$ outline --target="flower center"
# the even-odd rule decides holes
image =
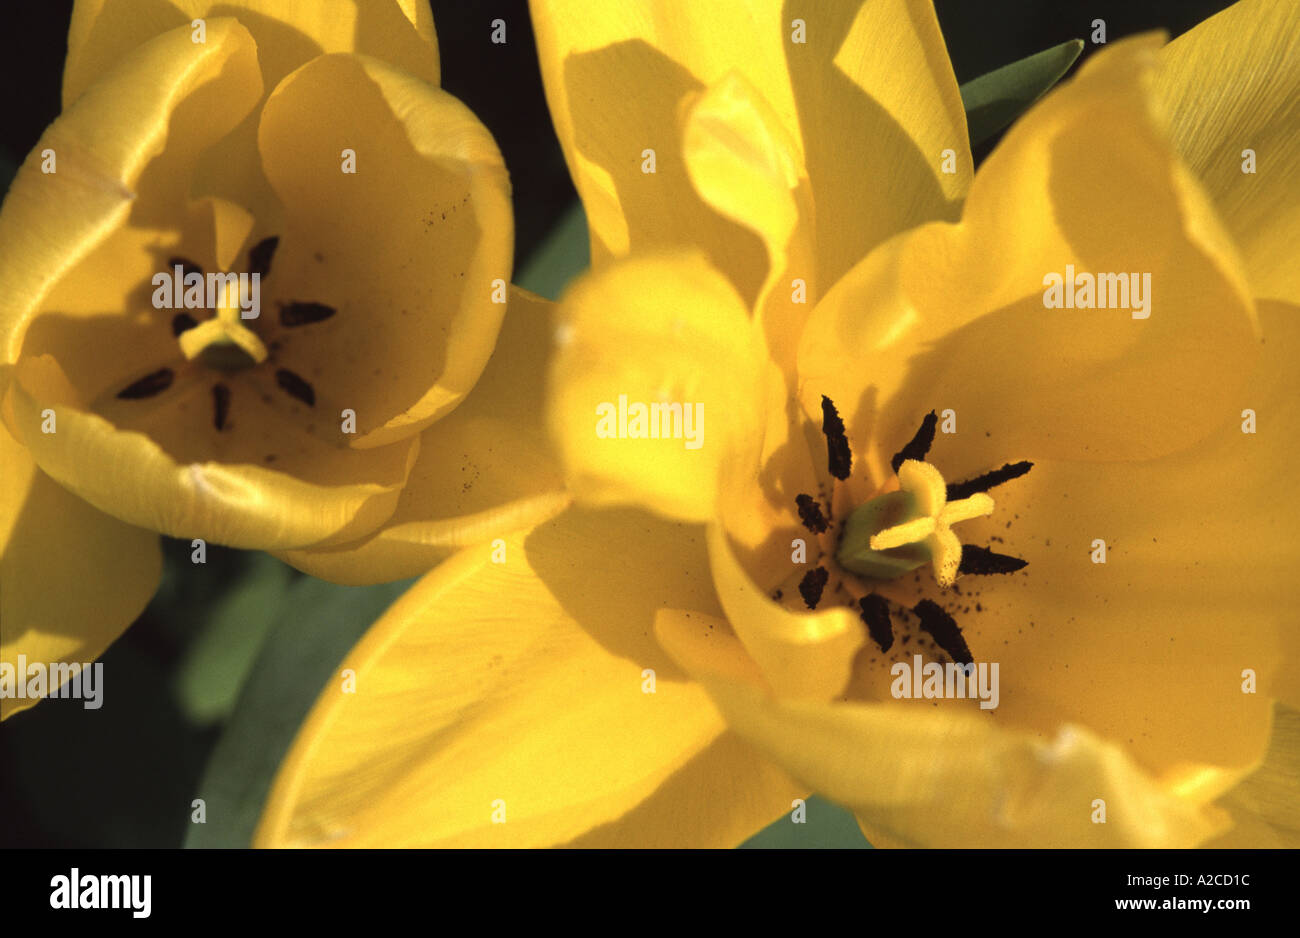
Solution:
[[[250,369],[267,361],[279,344],[272,341],[270,350],[255,331],[244,323],[241,301],[243,274],[210,275],[215,286],[215,316],[201,323],[187,312],[176,313],[171,320],[171,328],[187,363],[195,363],[228,375]],[[331,318],[337,312],[333,307],[317,302],[293,301],[279,304],[279,328],[286,329],[308,326]],[[154,397],[168,390],[177,381],[177,373],[172,367],[162,367],[133,381],[116,394],[120,400],[137,400]],[[258,289],[270,272],[279,237],[271,235],[248,249],[249,276]],[[275,370],[275,381],[280,390],[309,407],[315,407],[316,395],[313,385],[292,370],[280,367]],[[231,386],[219,381],[212,385],[212,425],[218,431],[226,431],[233,398]],[[186,278],[193,274],[205,277],[199,265],[183,257],[174,257],[168,260],[168,267],[179,268]],[[194,372],[187,364],[186,368],[193,377]]]
[[[962,545],[951,529],[952,524],[991,514],[994,509],[993,498],[982,492],[954,501],[947,499],[947,486],[938,468],[927,462],[907,458],[897,472],[901,491],[884,494],[861,505],[847,517],[836,559],[843,568],[872,579],[895,578],[933,561],[936,582],[946,589],[955,581],[962,560]]]
[[[825,565],[820,561],[803,573],[797,589],[807,608],[816,609],[828,591],[853,601],[870,635],[884,653],[894,644],[891,602],[877,590],[896,596],[892,604],[916,617],[921,627],[952,660],[965,664],[974,660],[955,619],[936,601],[924,597],[912,606],[898,602],[897,590],[886,589],[885,584],[930,562],[935,580],[942,590],[954,589],[958,575],[1007,574],[1024,568],[1026,561],[976,545],[962,544],[952,529],[958,523],[992,514],[996,505],[987,490],[1027,473],[1033,464],[1024,460],[958,483],[947,483],[937,467],[925,460],[934,439],[938,419],[933,411],[927,415],[912,440],[890,460],[900,488],[877,496],[837,517],[832,512],[846,493],[842,486],[849,478],[854,460],[843,422],[830,398],[822,397],[823,424],[832,490],[825,502],[805,493],[795,497],[800,521],[817,539]]]

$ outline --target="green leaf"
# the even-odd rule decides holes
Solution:
[[[201,726],[219,722],[230,715],[246,678],[268,633],[281,612],[294,571],[267,553],[254,554],[249,569],[204,617],[177,670],[174,685],[178,705],[191,723]]]
[[[1074,63],[1084,46],[1083,40],[1075,39],[1030,56],[985,74],[961,85],[960,92],[966,113],[971,147],[984,142],[1009,125],[1055,84]]]
[[[580,202],[576,202],[561,218],[545,239],[522,266],[515,279],[518,285],[548,299],[556,300],[569,281],[589,267],[590,257],[587,221]]]
[[[336,678],[335,668],[379,615],[413,583],[409,581],[366,587],[342,587],[304,576],[287,591],[280,615],[253,666],[225,731],[214,750],[196,795],[205,801],[206,823],[190,823],[186,847],[236,848],[249,846],[274,776],[297,731],[324,687]]]
[[[794,823],[792,814],[785,814],[740,845],[742,849],[864,849],[872,846],[864,837],[852,813],[818,795],[812,795],[806,801],[804,823]]]

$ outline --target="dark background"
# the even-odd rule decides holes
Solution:
[[[89,715],[79,701],[52,699],[0,725],[0,846],[178,846],[189,825],[188,813],[175,809],[192,798],[220,730],[195,728],[177,708],[168,680],[193,635],[175,610],[207,605],[250,568],[251,555],[210,546],[207,568],[189,565],[187,545],[166,541],[167,575],[158,597],[103,659],[113,676],[114,706]],[[516,266],[525,261],[575,197],[545,106],[527,8],[523,0],[432,0],[445,89],[465,102],[494,134],[513,177],[516,218]],[[937,0],[936,7],[959,83],[1027,55],[1074,38],[1090,39],[1093,19],[1105,19],[1108,41],[1158,27],[1176,36],[1230,3],[1222,0]],[[0,182],[2,186],[59,111],[59,88],[72,0],[7,0],[0,15]],[[490,43],[490,21],[499,16],[508,22],[508,43]],[[1082,59],[1097,49],[1089,41]]]

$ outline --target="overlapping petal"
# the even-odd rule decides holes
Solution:
[[[1044,730],[1058,721],[1078,722],[1120,742],[1151,772],[1174,772],[1181,761],[1232,768],[1255,764],[1267,747],[1272,697],[1295,701],[1300,695],[1296,639],[1300,593],[1290,572],[1300,561],[1300,549],[1287,527],[1300,512],[1300,498],[1291,482],[1300,434],[1300,409],[1294,396],[1293,360],[1300,343],[1300,309],[1264,302],[1260,307],[1264,354],[1215,432],[1191,449],[1160,459],[1127,463],[1038,462],[1028,476],[995,492],[999,511],[990,519],[968,523],[962,534],[981,544],[1000,535],[1011,552],[1029,561],[1025,576],[963,579],[963,600],[980,602],[982,611],[962,615],[962,626],[977,660],[1002,661],[1002,718]],[[1094,563],[1097,538],[1105,541],[1106,563]]]
[[[737,72],[730,72],[695,100],[685,121],[683,144],[686,170],[699,196],[719,213],[761,236],[769,265],[753,307],[764,328],[768,350],[786,371],[792,370],[798,337],[816,296],[815,267],[815,225],[810,185],[797,143],[789,135],[773,108],[749,82]]]
[[[290,72],[321,53],[352,52],[376,56],[432,84],[439,84],[439,57],[431,10],[424,0],[77,0],[73,8],[63,86],[63,105],[68,106],[116,66],[132,49],[163,33],[181,26],[188,30],[194,19],[233,15],[250,31],[259,49],[259,63],[268,92]]]
[[[419,431],[450,410],[469,392],[491,353],[504,314],[513,245],[509,177],[491,135],[465,106],[448,94],[380,61],[339,54],[319,57],[292,74],[271,95],[262,113],[259,142],[267,175],[284,209],[285,228],[268,292],[276,301],[311,300],[328,303],[337,313],[322,324],[277,333],[278,357],[287,367],[310,378],[319,395],[356,412],[357,432],[352,447],[382,446]],[[345,149],[355,153],[356,173],[342,171]],[[382,365],[359,382],[357,371],[367,361]]]
[[[1300,803],[1295,796],[1296,779],[1300,777],[1300,711],[1278,704],[1268,752],[1263,764],[1218,803],[1233,816],[1234,829],[1206,845],[1215,848],[1300,847]]]
[[[782,699],[746,681],[714,672],[707,657],[692,658],[691,645],[660,630],[675,658],[706,686],[733,730],[775,759],[798,780],[858,813],[868,833],[888,844],[922,846],[1193,846],[1224,831],[1229,823],[1225,812],[1165,787],[1134,762],[1121,746],[1082,727],[1063,725],[1051,736],[1009,728],[980,714],[902,704],[828,703]],[[1094,823],[1099,799],[1105,804],[1105,823]]]
[[[1288,0],[1242,0],[1206,20],[1161,49],[1153,95],[1168,120],[1171,137],[1180,154],[1205,187],[1244,258],[1254,295],[1300,303],[1300,265],[1296,261],[1294,245],[1300,240],[1300,188],[1294,182],[1300,159],[1300,7]],[[1250,158],[1253,153],[1253,172],[1245,171]]]
[[[930,3],[905,0],[873,0],[806,11],[744,0],[707,6],[642,2],[592,6],[561,0],[536,0],[532,7],[548,104],[591,225],[594,260],[671,244],[699,244],[746,298],[754,298],[765,274],[761,245],[741,228],[709,211],[690,187],[680,162],[683,150],[681,108],[692,97],[733,71],[743,76],[769,104],[791,138],[801,145],[816,201],[819,251],[817,281],[830,283],[871,247],[916,222],[951,215],[971,176],[965,125],[957,88]],[[657,170],[652,176],[641,171],[643,149],[655,149]],[[945,175],[940,168],[945,149],[953,149],[957,172]]]
[[[524,537],[508,538],[502,555],[486,545],[465,550],[433,570],[387,613],[340,665],[355,672],[355,693],[342,693],[335,681],[325,689],[279,774],[257,837],[261,845],[474,845],[527,846],[565,843],[625,814],[698,756],[715,765],[708,749],[725,728],[703,691],[685,681],[651,636],[654,614],[668,596],[707,615],[715,612],[697,528],[655,520],[641,512],[569,511]],[[662,566],[645,558],[672,555],[683,563]],[[767,811],[769,817],[785,807],[777,799]]]
[[[230,19],[209,23],[208,42],[196,48],[184,31],[174,31],[151,40],[124,57],[116,69],[70,107],[49,127],[15,177],[0,213],[0,237],[7,248],[0,253],[0,349],[6,361],[15,361],[27,324],[42,306],[55,312],[122,313],[128,293],[138,302],[148,302],[148,273],[158,269],[174,235],[157,230],[185,225],[188,194],[175,177],[194,167],[200,152],[245,116],[261,94],[255,46],[247,29]],[[42,173],[43,151],[54,150],[56,172]],[[97,290],[78,274],[83,263]],[[132,272],[144,274],[144,282],[132,281]],[[65,283],[67,289],[51,294],[57,285]],[[106,270],[116,275],[99,282]],[[115,283],[123,293],[111,293]]]
[[[552,368],[548,419],[561,453],[574,497],[596,504],[642,504],[670,517],[704,521],[714,516],[719,492],[740,484],[756,464],[764,423],[753,402],[763,387],[761,336],[732,285],[698,253],[667,253],[638,257],[588,274],[569,291],[562,305],[558,348]]]
[[[88,409],[53,358],[43,356],[21,362],[7,392],[14,433],[48,475],[96,507],[129,523],[181,538],[197,537],[232,546],[259,549],[290,548],[331,541],[347,542],[376,528],[391,515],[418,451],[418,437],[375,450],[355,451],[268,421],[257,433],[232,437],[232,446],[218,462],[200,455],[209,442],[206,386],[196,387],[189,402],[193,409],[159,408],[150,412],[158,421],[148,435],[138,430],[122,430]],[[287,471],[268,469],[260,453],[270,451]],[[164,436],[180,450],[176,454],[155,443],[154,435]],[[54,431],[45,433],[46,421],[53,413]]]
[[[563,510],[570,501],[556,456],[549,445],[544,412],[546,367],[554,336],[554,304],[518,288],[511,288],[509,309],[493,355],[470,395],[458,408],[420,433],[420,453],[393,514],[378,531],[364,540],[335,547],[286,552],[281,558],[310,574],[338,583],[357,584],[383,582],[418,576],[461,548],[532,527]]]
[[[0,471],[5,483],[0,489],[0,662],[15,669],[17,681],[26,680],[17,660],[21,654],[30,665],[84,664],[95,660],[135,619],[155,592],[162,569],[157,535],[126,524],[100,512],[47,477],[0,423]],[[35,698],[0,699],[0,720],[37,704]]]
[[[878,442],[866,466],[878,485],[888,476],[887,458],[910,438],[922,416],[932,409],[954,411],[961,440],[958,459],[945,465],[946,474],[961,477],[1025,456],[1094,460],[1154,457],[1192,445],[1218,423],[1258,352],[1257,324],[1243,269],[1209,202],[1174,153],[1151,116],[1145,86],[1153,65],[1157,36],[1118,42],[1024,117],[982,167],[958,225],[927,225],[874,251],[833,289],[811,316],[800,351],[801,390],[806,409],[815,414],[821,393],[836,399],[854,440]],[[1045,307],[1048,274],[1064,275],[1075,272],[1137,274],[1139,290],[1149,274],[1148,318],[1134,317],[1135,295],[1121,308],[1071,309]]]
[[[709,528],[710,561],[719,598],[737,635],[760,668],[775,693],[786,698],[828,699],[840,693],[849,679],[851,665],[866,636],[858,615],[841,606],[807,614],[791,612],[765,595],[738,561],[721,527],[712,524]]]

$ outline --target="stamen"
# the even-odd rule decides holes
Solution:
[[[173,317],[172,324],[173,335],[178,336],[198,325],[197,321],[187,313],[178,313]]]
[[[283,369],[278,369],[276,373],[276,379],[279,386],[289,394],[309,406],[314,406],[315,400],[314,387],[291,370]]]
[[[264,239],[252,247],[249,252],[249,273],[257,273],[263,279],[270,275],[271,263],[279,240],[278,236],[272,236]]]
[[[1027,566],[1027,561],[1013,556],[996,553],[989,549],[975,545],[963,544],[961,548],[961,559],[959,572],[978,575],[1003,574],[1014,572]]]
[[[823,419],[822,430],[827,439],[828,459],[828,471],[835,478],[842,481],[847,480],[851,472],[852,456],[844,424],[833,403],[827,396],[823,395],[822,400]]]
[[[179,265],[182,269],[182,277],[192,273],[203,274],[203,270],[200,265],[186,258],[177,256],[168,259],[168,266],[173,268]]]
[[[116,395],[120,399],[141,399],[151,397],[167,389],[174,381],[174,372],[168,368],[163,368],[144,377],[132,383]]]
[[[920,619],[921,629],[933,637],[937,645],[957,663],[965,665],[974,663],[974,658],[956,622],[945,610],[932,600],[923,598],[912,610]]]
[[[801,494],[796,497],[796,502],[801,522],[811,533],[820,534],[827,530],[828,523],[822,512],[820,503],[811,496],[806,494]]]
[[[333,308],[316,302],[292,302],[282,306],[280,310],[280,323],[286,327],[294,327],[316,323],[332,317],[337,311]]]
[[[217,383],[212,388],[214,408],[214,426],[219,432],[225,428],[231,397],[231,393],[228,387],[223,384]]]
[[[891,464],[893,470],[896,474],[904,461],[911,460],[922,461],[928,453],[934,440],[937,423],[937,417],[936,412],[932,410],[923,418],[923,422],[910,442],[901,450],[892,457]]]
[[[891,619],[886,600],[878,594],[870,593],[859,600],[861,615],[871,637],[884,653],[892,647],[894,639]]]
[[[973,494],[987,491],[996,486],[1024,475],[1031,469],[1033,464],[1027,460],[1011,464],[1007,464],[1000,468],[963,482],[948,484],[947,489],[947,499],[952,500],[963,499]]]
[[[825,568],[818,566],[806,572],[799,585],[798,589],[807,606],[811,610],[816,609],[829,578],[829,572]]]

